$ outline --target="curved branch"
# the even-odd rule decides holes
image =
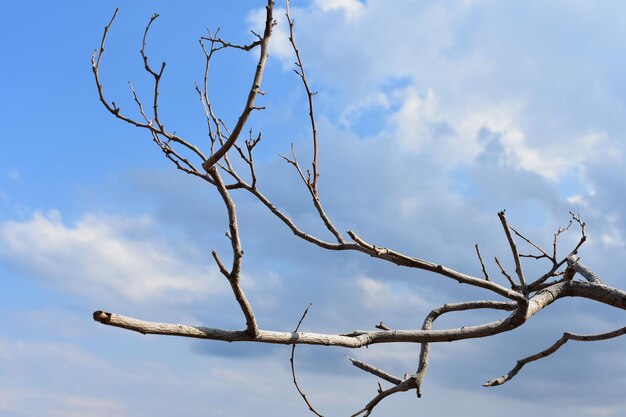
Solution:
[[[104,27],[103,35],[101,40],[100,47],[95,50],[91,57],[92,71],[94,75],[99,97],[99,99],[106,109],[117,118],[137,127],[150,128],[148,124],[141,123],[136,121],[121,114],[120,109],[113,100],[110,104],[106,99],[105,100],[102,84],[100,80],[99,71],[100,66],[105,50],[105,45],[108,33],[117,15],[119,8],[116,8],[112,17],[108,24]]]
[[[292,375],[292,379],[295,386],[298,392],[308,407],[310,411],[319,417],[323,417],[312,405],[307,398],[306,394],[302,390],[299,385],[297,381],[295,369],[295,354],[296,344],[292,344],[290,363]],[[294,331],[294,333],[298,331],[312,304],[309,304],[305,310],[298,323]]]
[[[158,106],[159,86],[166,63],[163,61],[161,67],[158,73],[153,70],[149,64],[148,56],[145,54],[145,50],[147,43],[147,36],[152,24],[160,15],[154,13],[151,18],[145,29],[142,41],[142,46],[140,51],[144,64],[145,70],[152,75],[155,81],[153,97],[153,108],[154,120],[159,128],[160,132],[165,130],[159,119],[158,110]]]
[[[556,352],[556,351],[570,340],[579,341],[598,341],[605,340],[621,336],[626,334],[626,327],[621,328],[610,332],[605,333],[584,335],[580,335],[568,332],[563,333],[562,337],[551,346],[544,350],[528,357],[518,360],[514,368],[512,369],[506,374],[498,378],[490,380],[482,385],[486,387],[489,387],[501,385],[512,379],[526,364],[546,357]]]
[[[501,302],[487,300],[483,301],[476,301],[453,304],[446,304],[431,311],[423,322],[422,330],[431,330],[434,321],[442,315],[450,312],[454,312],[478,309],[491,309],[511,311],[515,309],[517,304],[514,302]],[[421,388],[428,368],[430,347],[430,343],[422,343],[420,351],[418,370],[415,376],[417,396],[421,398]]]
[[[135,101],[139,106],[141,114],[145,121],[145,124],[122,114],[120,109],[114,101],[108,102],[104,96],[103,86],[100,77],[100,66],[105,50],[105,44],[110,29],[117,15],[119,10],[117,7],[111,19],[104,29],[103,34],[99,48],[95,50],[91,58],[92,70],[97,88],[99,99],[106,109],[117,118],[133,126],[148,130],[152,135],[155,141],[164,152],[169,159],[176,164],[177,168],[193,175],[202,176],[195,168],[187,170],[178,163],[181,161],[190,168],[192,164],[176,154],[178,161],[170,157],[174,151],[170,148],[168,149],[158,135],[165,137],[167,141],[171,141],[179,144],[198,156],[204,162],[206,158],[199,148],[188,141],[172,133],[166,131],[159,119],[158,114],[158,107],[159,85],[162,74],[165,67],[165,63],[162,64],[160,72],[156,72],[149,66],[147,56],[145,55],[146,37],[151,25],[158,15],[153,15],[145,29],[144,36],[142,42],[142,47],[140,52],[144,61],[144,69],[153,76],[155,80],[155,85],[153,95],[154,120],[149,120],[144,111],[143,107],[131,85],[131,89]],[[153,126],[156,122],[157,127]]]

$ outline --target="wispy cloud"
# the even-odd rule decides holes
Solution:
[[[192,300],[225,290],[225,285],[215,269],[185,261],[179,243],[168,243],[155,231],[154,226],[148,217],[133,218],[108,216],[104,214],[87,214],[71,225],[66,225],[57,210],[46,213],[35,212],[30,219],[23,221],[8,221],[0,225],[0,255],[6,262],[51,282],[57,287],[94,297],[102,293],[118,296],[135,301],[161,298],[167,296],[169,300]]]

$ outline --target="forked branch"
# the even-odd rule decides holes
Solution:
[[[225,143],[210,156],[202,165],[204,170],[208,172],[210,168],[226,155],[226,154],[234,145],[245,125],[251,113],[255,108],[255,101],[261,90],[261,85],[268,55],[268,47],[273,28],[275,24],[273,14],[274,0],[268,0],[266,7],[266,15],[264,33],[258,44],[255,42],[249,49],[260,46],[260,53],[253,80],[246,102],[237,122]]]

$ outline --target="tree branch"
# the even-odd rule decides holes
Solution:
[[[480,325],[442,330],[408,330],[364,331],[360,330],[338,335],[315,333],[269,331],[259,329],[256,337],[245,331],[235,331],[178,324],[147,322],[112,313],[97,311],[93,315],[95,320],[103,324],[122,328],[145,334],[157,334],[226,341],[227,342],[254,342],[280,344],[296,344],[329,345],[351,348],[358,348],[373,344],[386,343],[399,343],[448,342],[459,340],[484,337],[512,330],[518,327],[529,318],[556,300],[563,297],[583,297],[626,310],[626,292],[612,287],[572,281],[557,284],[538,292],[530,298],[528,308],[524,311],[515,310],[512,315],[504,319]]]
[[[492,281],[491,280],[487,271],[481,255],[480,252],[479,245],[477,244],[476,243],[475,248],[476,252],[479,259],[480,264],[484,275],[485,276],[485,280],[490,281]]]
[[[307,95],[309,111],[309,116],[312,134],[313,144],[312,177],[306,182],[309,187],[314,198],[318,197],[317,184],[319,175],[317,170],[318,152],[318,143],[316,123],[314,111],[313,97],[315,94],[310,89],[306,75],[306,72],[298,49],[295,41],[294,30],[295,21],[291,18],[290,9],[290,0],[286,0],[286,16],[289,27],[289,40],[296,57],[296,68],[294,71],[299,77],[301,79]]]
[[[356,359],[346,356],[347,360],[348,358],[354,366],[378,377],[395,385],[399,385],[403,380],[397,377],[369,364]]]
[[[219,173],[215,167],[212,167],[209,172],[224,203],[228,211],[229,225],[229,232],[233,255],[233,261],[231,271],[226,275],[230,284],[236,299],[246,319],[247,331],[254,338],[258,333],[258,328],[252,308],[240,284],[240,277],[243,254],[244,253],[240,241],[236,211],[235,205],[230,196],[223,182]],[[214,256],[223,274],[225,269],[214,251]]]
[[[312,405],[307,398],[306,394],[302,390],[299,385],[297,381],[295,369],[294,359],[295,355],[296,344],[292,344],[290,363],[292,375],[292,379],[295,386],[298,392],[308,407],[310,411],[319,417],[323,417]],[[298,332],[298,331],[312,304],[309,304],[305,310],[298,323],[293,333]]]
[[[504,210],[498,213],[498,218],[499,216],[501,222],[511,250],[516,267],[515,271],[520,283],[523,295],[527,295],[527,291],[525,279],[522,268],[520,257],[514,240],[511,234],[511,230],[506,219]]]
[[[208,172],[211,167],[217,163],[232,147],[239,136],[252,111],[255,109],[255,100],[260,91],[261,84],[268,54],[268,46],[274,24],[273,14],[274,0],[268,0],[266,8],[266,17],[264,34],[260,43],[261,52],[247,100],[238,120],[229,137],[226,142],[205,161],[203,163],[203,169]]]
[[[566,258],[569,267],[582,276],[589,282],[595,284],[602,284],[601,279],[590,269],[579,261],[574,255],[571,255]]]
[[[605,340],[621,336],[626,334],[626,327],[622,327],[622,328],[606,333],[583,335],[576,334],[567,332],[563,333],[562,337],[558,340],[550,347],[540,352],[517,361],[516,366],[506,374],[498,378],[490,380],[483,384],[483,386],[489,387],[501,385],[512,379],[526,364],[546,357],[554,353],[570,340],[579,341],[596,341]]]
[[[90,58],[100,101],[109,112],[126,123],[149,131],[153,140],[166,156],[179,170],[198,177],[215,186],[227,210],[229,226],[227,234],[231,242],[233,257],[230,270],[213,250],[213,256],[220,271],[227,279],[246,321],[246,330],[229,330],[170,323],[149,322],[97,310],[92,317],[100,323],[142,333],[198,338],[230,342],[254,342],[292,345],[290,361],[294,385],[312,412],[321,417],[309,402],[296,379],[294,359],[296,346],[302,344],[359,348],[381,343],[421,343],[418,369],[415,374],[401,379],[364,362],[348,357],[354,366],[393,384],[391,388],[383,390],[379,383],[378,393],[365,407],[353,415],[369,415],[380,401],[395,393],[415,389],[418,397],[428,368],[430,344],[485,337],[513,330],[553,302],[564,297],[583,297],[621,309],[626,309],[626,292],[603,284],[596,274],[578,260],[576,254],[586,239],[585,224],[578,214],[569,213],[573,216],[566,228],[560,227],[554,235],[552,255],[510,226],[503,211],[498,213],[514,260],[518,286],[496,257],[496,263],[511,285],[510,289],[491,281],[478,247],[474,246],[485,278],[468,275],[447,267],[366,242],[352,231],[347,232],[352,241],[346,241],[327,215],[319,198],[318,141],[313,95],[294,35],[295,23],[290,14],[290,1],[286,0],[286,15],[289,27],[289,39],[296,58],[295,72],[301,80],[307,96],[313,147],[311,170],[301,168],[292,144],[292,159],[285,158],[297,171],[312,197],[315,209],[336,243],[324,240],[305,232],[258,190],[252,151],[261,138],[261,133],[253,139],[252,128],[244,147],[237,142],[252,111],[263,107],[255,105],[261,86],[268,54],[268,46],[274,25],[273,14],[274,0],[267,0],[264,36],[253,33],[257,40],[247,45],[232,44],[218,37],[219,30],[199,40],[205,56],[204,85],[196,89],[204,109],[211,146],[208,160],[196,145],[166,130],[159,116],[159,89],[166,63],[162,63],[158,71],[151,67],[146,52],[148,32],[158,15],[153,15],[145,28],[140,53],[146,70],[154,80],[152,101],[153,115],[149,118],[136,92],[129,83],[140,116],[136,119],[123,115],[116,103],[105,99],[99,71],[108,34],[118,12],[117,8],[106,26],[99,46]],[[252,307],[240,284],[243,254],[235,204],[228,190],[240,188],[250,193],[298,237],[323,249],[356,251],[396,265],[428,271],[464,284],[485,289],[511,301],[475,301],[444,305],[431,311],[425,319],[421,329],[392,330],[380,323],[375,331],[356,330],[348,333],[336,334],[300,332],[300,327],[310,306],[305,310],[293,333],[258,328]],[[245,104],[232,131],[214,112],[209,96],[208,79],[211,58],[216,51],[227,48],[249,51],[259,47],[260,54]],[[471,326],[432,330],[433,322],[444,313],[475,309],[492,309],[512,312],[501,320]],[[565,334],[548,349],[523,359],[505,376],[486,382],[486,386],[499,385],[513,378],[524,365],[553,353],[569,340],[591,341],[608,339],[626,334],[626,327],[611,332],[592,335]],[[581,239],[565,258],[557,259],[557,239],[574,221],[581,226]],[[550,260],[552,264],[547,272],[527,285],[522,266],[521,257]],[[231,163],[228,152],[233,146],[250,171],[250,183],[246,182]],[[512,232],[540,252],[534,255],[520,255]],[[224,172],[235,181],[227,186],[221,177]],[[587,282],[572,279],[578,272]],[[196,168],[198,158],[202,164],[203,172]],[[187,152],[193,157],[186,159]],[[549,279],[562,276],[559,280]]]
[[[522,301],[526,298],[516,291],[510,290],[492,281],[488,281],[459,272],[445,266],[416,258],[409,257],[389,249],[375,246],[366,242],[359,237],[352,231],[348,231],[348,235],[354,240],[357,246],[350,246],[350,249],[358,250],[376,258],[382,259],[400,265],[430,271],[455,280],[461,283],[487,289],[505,297],[514,300]]]
[[[427,331],[431,330],[434,321],[442,315],[450,312],[454,312],[481,309],[490,309],[510,311],[515,309],[518,305],[514,302],[500,302],[487,300],[485,301],[476,301],[453,304],[446,304],[431,311],[423,322],[422,330]],[[419,362],[417,373],[415,374],[416,390],[417,397],[421,397],[421,390],[428,366],[429,361],[430,343],[422,343],[420,351]]]

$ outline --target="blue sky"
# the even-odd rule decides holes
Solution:
[[[620,265],[625,255],[626,49],[625,4],[611,1],[500,2],[487,0],[401,1],[312,0],[292,3],[297,39],[316,95],[320,140],[320,193],[330,216],[341,230],[352,229],[367,240],[474,274],[481,274],[473,246],[478,242],[486,259],[496,256],[511,265],[496,213],[506,207],[510,222],[538,241],[550,246],[553,232],[569,221],[569,211],[580,212],[587,222],[589,239],[580,255],[609,285],[626,288]],[[241,329],[245,324],[229,289],[211,261],[210,250],[227,251],[225,211],[211,189],[174,169],[143,132],[114,120],[99,103],[89,60],[116,5],[109,1],[51,3],[26,0],[5,5],[0,17],[3,150],[0,154],[0,410],[0,416],[191,416],[304,415],[308,412],[291,383],[288,347],[242,345],[138,335],[93,323],[91,312],[102,309],[149,320]],[[623,326],[623,313],[580,300],[561,300],[514,332],[489,339],[435,346],[422,399],[402,394],[383,403],[375,415],[525,415],[618,416],[626,415],[624,340],[568,345],[552,357],[529,366],[505,386],[487,389],[480,384],[507,371],[518,359],[550,346],[564,331],[600,332]],[[429,310],[443,303],[490,297],[484,292],[459,286],[419,271],[405,271],[355,254],[329,253],[302,243],[248,195],[236,194],[246,255],[243,283],[263,329],[292,330],[307,304],[314,303],[302,330],[339,333],[372,326],[382,320],[394,328],[417,328]],[[102,74],[107,96],[129,112],[134,111],[128,80],[146,97],[151,90],[138,53],[144,26],[155,11],[160,15],[149,38],[148,53],[153,62],[168,61],[161,94],[163,120],[173,130],[206,148],[208,143],[194,83],[202,78],[203,58],[197,40],[207,29],[220,27],[223,37],[244,43],[262,23],[262,2],[152,2],[123,3],[109,38]],[[265,135],[256,152],[260,188],[306,231],[325,233],[295,172],[278,155],[288,153],[292,141],[303,161],[310,157],[305,96],[294,73],[279,2],[278,21],[264,82],[263,112],[254,113],[249,126]],[[318,408],[327,415],[343,415],[360,409],[376,391],[376,380],[348,365],[345,354],[368,360],[399,375],[416,367],[418,346],[376,346],[364,351],[303,347],[297,353],[300,382]],[[254,56],[229,51],[216,59],[211,87],[216,108],[230,124],[235,121],[255,64]],[[491,317],[479,314],[442,320],[440,326],[481,323]],[[563,237],[563,252],[579,237],[573,232]],[[487,262],[493,276],[497,266]]]

